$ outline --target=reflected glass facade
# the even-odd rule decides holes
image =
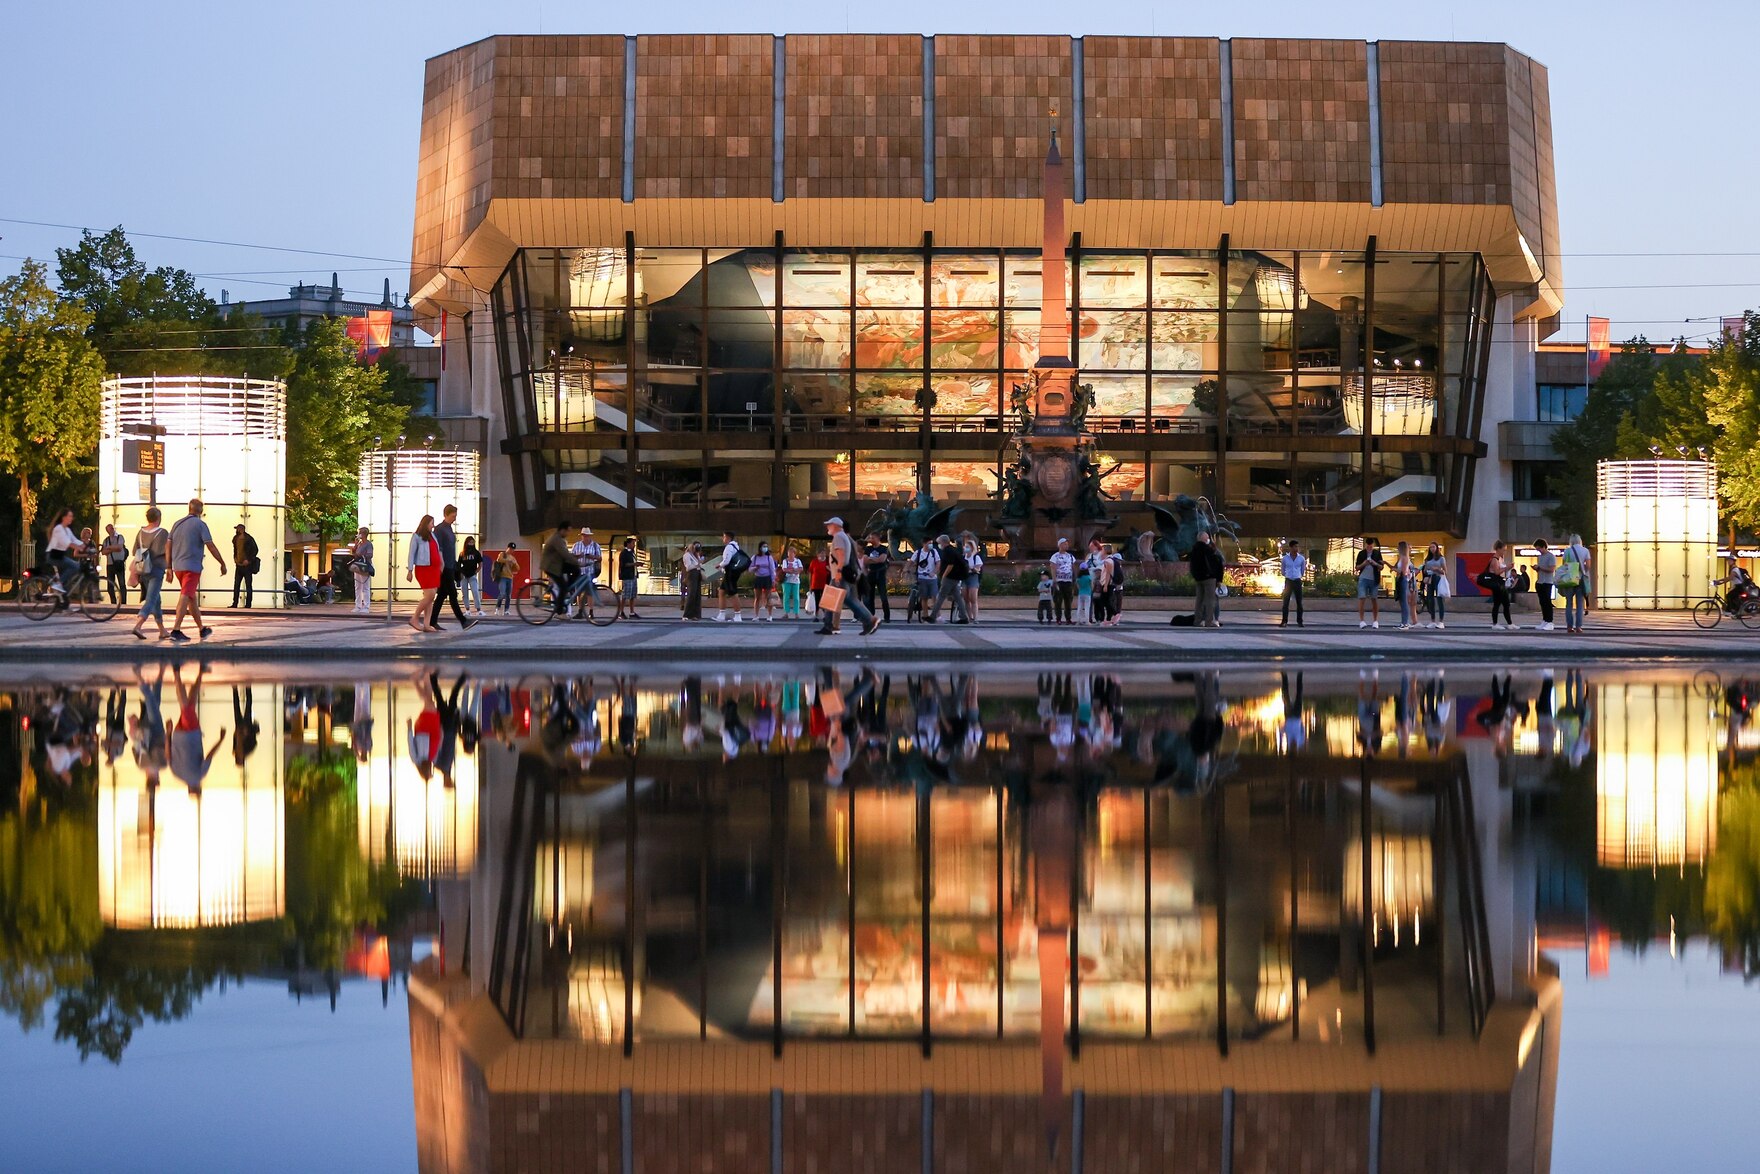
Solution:
[[[976,514],[993,506],[1015,427],[1009,393],[1036,361],[1041,263],[1035,251],[934,249],[646,248],[633,239],[618,247],[520,250],[495,285],[492,297],[518,509],[528,531],[561,519],[646,532],[701,531],[709,507],[740,533],[814,534],[828,512],[861,521],[920,490]],[[1088,420],[1116,517],[1186,492],[1215,498],[1248,535],[1347,535],[1381,527],[1460,534],[1475,456],[1493,290],[1478,254],[1357,251],[1087,251],[1075,243],[1068,286],[1074,360],[1095,396]]]

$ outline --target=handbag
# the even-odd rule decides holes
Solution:
[[[845,587],[838,585],[829,585],[821,590],[819,605],[821,610],[836,614],[843,606],[847,592]]]
[[[1565,556],[1555,574],[1555,584],[1560,587],[1570,588],[1578,586],[1581,581],[1581,564],[1573,549],[1567,548]]]

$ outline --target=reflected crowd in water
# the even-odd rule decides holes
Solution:
[[[1051,1135],[1083,1049],[1129,1040],[1230,1050],[1279,1042],[1373,1054],[1414,1041],[1478,1041],[1538,997],[1549,949],[1583,949],[1593,970],[1613,947],[1703,935],[1746,977],[1760,973],[1754,882],[1760,813],[1749,683],[1706,672],[1605,673],[1416,669],[1207,672],[915,673],[872,667],[763,672],[479,676],[452,668],[348,680],[275,678],[187,663],[74,685],[33,680],[0,687],[0,1010],[29,1031],[46,1026],[80,1052],[120,1062],[136,1030],[195,1014],[206,990],[244,979],[282,981],[296,998],[389,997],[412,976],[493,1007],[512,1040],[565,1040],[625,1057],[672,1040],[760,1047],[770,1056],[838,1040],[907,1043],[926,1059],[944,1042],[1038,1042]]]

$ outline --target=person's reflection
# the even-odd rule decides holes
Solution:
[[[105,735],[102,746],[105,766],[112,766],[128,746],[126,717],[127,713],[127,693],[121,686],[112,686],[106,695],[105,706]]]
[[[1517,695],[1512,674],[1492,676],[1489,706],[1474,716],[1475,720],[1492,739],[1495,753],[1500,757],[1508,756],[1512,745],[1514,728],[1518,717],[1526,711],[1526,703]]]
[[[639,709],[635,677],[626,675],[619,683],[619,708],[617,738],[619,747],[626,755],[635,753],[637,745],[637,722]]]
[[[686,750],[700,749],[703,739],[703,714],[702,681],[700,676],[693,675],[685,678],[681,685],[680,702],[681,742]]]
[[[194,681],[186,685],[181,663],[173,667],[174,680],[179,702],[179,715],[170,738],[170,767],[172,775],[184,783],[192,795],[199,795],[214,758],[227,738],[223,729],[215,738],[213,745],[204,752],[204,740],[199,709],[205,667],[198,665]]]
[[[349,727],[351,748],[357,761],[365,764],[369,759],[374,745],[373,736],[374,719],[372,707],[372,687],[369,681],[355,681],[353,688],[353,709]]]
[[[1358,720],[1358,741],[1360,753],[1368,757],[1375,757],[1379,752],[1382,741],[1382,705],[1378,670],[1359,671],[1357,716]]]
[[[234,764],[242,768],[258,744],[260,728],[254,717],[253,690],[248,686],[232,685],[231,696],[234,727],[232,735],[231,751]]]
[[[431,705],[438,729],[438,745],[433,749],[435,769],[439,772],[444,786],[449,789],[454,786],[457,751],[461,730],[460,694],[465,685],[468,674],[461,673],[448,692],[443,695],[439,680],[438,671],[429,673],[428,682]]]
[[[414,719],[406,719],[406,737],[409,759],[420,778],[430,782],[434,773],[434,764],[442,734],[441,716],[437,707],[438,691],[435,687],[422,709]]]
[[[1558,713],[1562,726],[1561,738],[1569,764],[1574,768],[1582,766],[1590,750],[1590,721],[1585,681],[1581,670],[1567,670],[1564,691],[1565,703]]]
[[[1535,703],[1537,746],[1536,753],[1539,758],[1550,758],[1555,754],[1558,733],[1555,716],[1554,675],[1551,669],[1542,670],[1541,684]]]
[[[155,668],[155,674],[150,683],[137,664],[134,670],[140,693],[140,714],[128,719],[133,759],[144,775],[148,789],[159,786],[162,772],[168,767],[167,749],[169,728],[163,716],[161,699],[165,667],[161,662]]]
[[[1446,741],[1448,723],[1452,716],[1453,702],[1447,695],[1443,673],[1439,670],[1425,682],[1420,695],[1420,703],[1424,735],[1427,748],[1433,752],[1440,750]]]
[[[779,695],[780,727],[781,736],[786,747],[791,749],[799,747],[805,728],[802,705],[803,683],[797,678],[789,678],[782,683]]]
[[[1413,681],[1410,671],[1402,671],[1394,697],[1394,718],[1397,756],[1404,759],[1408,753],[1413,731]]]
[[[775,736],[776,728],[776,714],[768,682],[762,682],[757,686],[750,729],[753,746],[760,751],[768,751]]]
[[[751,733],[741,717],[737,696],[724,696],[720,707],[721,725],[721,738],[724,761],[730,761],[738,757],[742,749],[751,740]]]
[[[1187,734],[1195,764],[1194,780],[1200,792],[1206,792],[1213,786],[1218,774],[1217,755],[1225,728],[1225,705],[1222,697],[1220,672],[1207,671],[1195,674],[1196,710]]]
[[[1282,749],[1285,754],[1299,753],[1306,748],[1307,738],[1304,710],[1304,695],[1305,685],[1303,672],[1298,671],[1293,674],[1286,672],[1280,673],[1280,686],[1283,713],[1282,734]]]

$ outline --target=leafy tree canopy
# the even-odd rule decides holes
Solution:
[[[186,270],[164,266],[149,270],[139,259],[120,225],[100,235],[84,232],[78,246],[57,250],[59,284],[66,295],[80,302],[92,317],[87,335],[103,356],[106,371],[124,375],[146,375],[156,373],[249,375],[272,379],[284,375],[291,360],[278,335],[253,316],[236,313],[226,316]]]
[[[92,317],[78,302],[59,295],[49,282],[44,264],[27,259],[19,273],[0,281],[0,471],[17,478],[22,529],[28,534],[34,527],[39,496],[48,479],[91,464],[99,438],[99,402],[103,363],[87,337]]]

